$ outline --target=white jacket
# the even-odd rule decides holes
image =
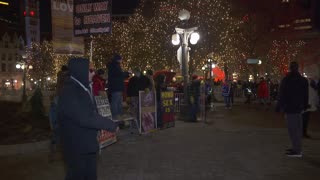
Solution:
[[[315,89],[311,87],[310,82],[311,82],[309,78],[308,80],[309,88],[308,86],[309,91],[307,92],[309,92],[309,96],[308,103],[310,105],[309,109],[306,110],[309,111],[316,111],[317,109],[318,103],[319,105],[319,96],[318,98],[317,90],[315,90]]]

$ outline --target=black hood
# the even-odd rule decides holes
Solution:
[[[85,87],[89,87],[89,60],[84,58],[73,58],[69,60],[68,69],[69,67],[69,72],[70,76],[72,76],[82,83]]]

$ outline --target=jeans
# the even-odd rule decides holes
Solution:
[[[231,99],[229,96],[225,96],[224,99],[225,105],[226,107],[230,107],[230,103]]]
[[[122,114],[122,105],[123,97],[122,92],[115,92],[111,93],[111,108],[112,116],[113,118],[121,114]]]
[[[292,145],[293,152],[300,153],[302,152],[302,131],[303,122],[302,121],[302,115],[299,113],[290,114],[292,113],[288,114],[286,114],[287,125],[288,127],[288,131]]]

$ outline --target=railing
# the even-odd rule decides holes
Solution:
[[[183,104],[184,98],[184,93],[175,93],[174,96],[174,112],[179,113],[181,109],[181,104]]]

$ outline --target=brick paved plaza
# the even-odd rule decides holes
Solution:
[[[129,134],[122,130],[119,142],[103,150],[98,162],[99,180],[203,180],[280,180],[315,180],[320,178],[320,135],[319,116],[314,116],[310,124],[312,139],[304,140],[303,159],[289,158],[284,155],[284,150],[290,146],[284,121],[279,114],[275,114],[272,110],[267,111],[251,106],[237,105],[231,110],[226,110],[222,107],[217,107],[216,112],[210,112],[208,116],[209,124],[177,122],[176,127],[156,132],[152,134],[141,136]],[[48,163],[48,153],[42,152],[29,154],[0,157],[1,180],[62,180],[64,176],[64,164],[59,156],[54,162]]]

